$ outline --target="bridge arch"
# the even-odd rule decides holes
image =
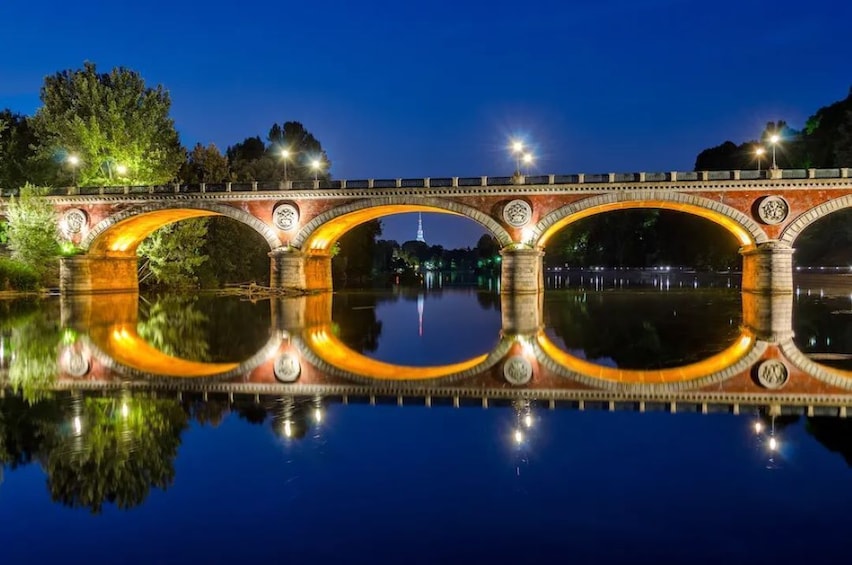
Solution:
[[[331,247],[343,234],[356,225],[390,214],[412,212],[441,212],[466,217],[485,227],[498,241],[502,248],[512,243],[512,238],[502,225],[487,214],[473,207],[441,198],[406,195],[361,200],[333,208],[315,217],[311,221],[304,225],[291,242],[291,245],[305,252],[323,253],[329,251]]]
[[[846,209],[852,208],[852,194],[830,200],[813,208],[798,217],[784,229],[780,236],[779,240],[791,246],[802,232],[809,226],[819,220],[832,213]]]
[[[273,228],[247,212],[231,206],[203,201],[188,201],[184,202],[154,202],[129,208],[106,218],[93,227],[81,241],[81,248],[89,254],[97,256],[135,256],[138,245],[147,237],[156,230],[171,223],[186,219],[211,216],[225,216],[247,225],[260,234],[272,250],[282,246],[282,242]]]
[[[529,236],[531,243],[537,247],[544,247],[549,239],[563,227],[583,218],[609,211],[644,208],[664,209],[682,212],[705,218],[724,227],[735,236],[742,247],[750,247],[770,240],[759,224],[747,215],[736,209],[723,203],[696,195],[649,190],[625,192],[613,192],[588,198],[560,207],[539,220]]]

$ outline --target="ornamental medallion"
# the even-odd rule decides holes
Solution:
[[[530,204],[523,200],[515,199],[506,204],[503,210],[503,218],[506,223],[513,227],[519,228],[524,226],[529,223],[532,215],[532,210]]]
[[[279,229],[283,231],[290,231],[298,227],[299,217],[299,212],[297,208],[290,204],[281,204],[276,206],[273,212],[273,224]]]

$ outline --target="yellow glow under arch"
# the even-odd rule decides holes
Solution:
[[[397,204],[399,205],[384,205],[371,208],[365,208],[339,216],[323,224],[307,237],[303,246],[303,250],[318,253],[327,253],[337,240],[352,228],[368,221],[389,215],[414,212],[436,212],[472,219],[459,213],[441,208],[419,205]]]
[[[192,378],[198,378],[216,376],[237,369],[240,365],[236,363],[207,363],[187,360],[168,355],[154,348],[138,335],[134,325],[127,324],[110,327],[95,343],[111,358],[120,365],[149,374],[173,377]]]
[[[687,213],[707,219],[727,229],[743,247],[749,247],[756,244],[754,236],[738,222],[730,217],[711,209],[696,205],[676,201],[662,200],[627,200],[593,206],[567,215],[544,229],[537,241],[537,246],[544,247],[549,239],[562,228],[581,219],[610,211],[648,208],[669,210]]]
[[[118,222],[97,236],[90,246],[89,252],[96,255],[121,256],[135,256],[139,244],[152,233],[165,225],[187,219],[220,215],[215,212],[202,209],[164,209],[137,215]]]
[[[347,346],[334,335],[329,328],[320,328],[308,331],[304,337],[307,346],[319,359],[341,370],[355,374],[379,380],[398,381],[415,381],[433,379],[449,376],[474,368],[486,361],[488,354],[475,357],[459,363],[437,366],[423,367],[396,365],[372,359],[356,352]]]
[[[537,334],[537,343],[545,354],[558,364],[573,372],[595,379],[626,384],[661,384],[691,381],[714,374],[729,368],[751,351],[755,343],[755,339],[752,333],[744,329],[734,343],[724,350],[704,360],[680,367],[656,370],[640,370],[613,368],[596,364],[571,355],[556,346],[543,331]]]

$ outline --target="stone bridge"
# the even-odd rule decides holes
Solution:
[[[543,256],[550,238],[566,225],[586,217],[615,210],[646,208],[674,210],[702,217],[725,227],[740,244],[743,257],[743,291],[763,293],[792,293],[792,255],[798,235],[812,223],[835,211],[852,207],[852,181],[848,169],[775,170],[765,171],[722,171],[516,177],[432,178],[353,181],[282,182],[275,185],[246,184],[62,189],[50,197],[59,215],[62,235],[81,249],[81,255],[61,259],[61,291],[67,293],[134,291],[138,289],[136,249],[141,241],[159,227],[183,219],[219,215],[239,220],[261,234],[269,247],[271,286],[306,291],[331,291],[331,248],[340,236],[359,223],[392,214],[415,211],[448,213],[469,218],[486,228],[500,242],[502,259],[502,291],[506,293],[536,293],[543,289]]]
[[[732,406],[797,406],[809,412],[835,406],[842,416],[852,403],[852,372],[816,364],[794,345],[792,327],[793,295],[743,293],[743,323],[739,335],[721,351],[689,365],[653,370],[608,367],[589,362],[557,346],[542,329],[542,294],[504,294],[501,299],[502,327],[493,348],[456,363],[431,366],[405,366],[376,361],[351,349],[337,338],[332,328],[332,293],[320,293],[270,301],[272,325],[269,340],[248,358],[227,363],[206,363],[177,358],[152,348],[136,333],[138,297],[137,293],[65,296],[62,300],[62,325],[76,338],[64,340],[57,354],[60,375],[54,386],[61,389],[122,389],[129,388],[281,395],[357,395],[394,398],[413,397],[468,399],[536,399],[554,401],[596,401],[639,403],[684,403]]]

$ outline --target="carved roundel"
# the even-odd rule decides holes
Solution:
[[[62,216],[61,226],[64,233],[68,236],[79,234],[88,223],[88,219],[86,214],[83,210],[77,209],[69,209]]]
[[[772,359],[765,361],[758,366],[757,371],[757,378],[760,385],[768,389],[773,390],[782,388],[787,382],[789,377],[787,367],[779,360]]]
[[[528,224],[532,216],[532,210],[530,205],[525,200],[517,199],[507,203],[503,209],[503,218],[506,223],[513,227],[519,228]]]
[[[286,204],[280,204],[274,208],[273,215],[273,222],[276,227],[283,231],[292,231],[298,227],[299,219],[299,209],[293,205],[284,203]]]
[[[789,205],[781,196],[767,196],[761,199],[757,207],[758,216],[762,222],[772,225],[781,223],[786,219],[789,213]]]
[[[84,376],[89,372],[90,366],[89,359],[82,352],[68,348],[64,353],[61,359],[61,366],[65,373],[74,378],[80,378]]]
[[[273,367],[274,375],[281,382],[288,383],[292,383],[299,379],[301,369],[299,361],[295,355],[287,353],[281,355],[276,359]]]
[[[519,386],[528,384],[532,377],[533,372],[531,363],[523,357],[519,356],[512,356],[503,364],[503,376],[507,382],[515,386]]]

